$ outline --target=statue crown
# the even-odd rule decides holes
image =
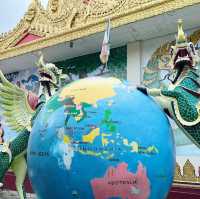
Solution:
[[[185,43],[187,40],[186,34],[184,33],[183,28],[183,21],[184,20],[180,19],[178,21],[178,34],[176,39],[176,43]]]

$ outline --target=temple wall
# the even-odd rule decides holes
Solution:
[[[127,80],[133,84],[134,85],[139,85],[142,80],[140,79],[142,78],[141,74],[141,66],[142,56],[141,52],[142,48],[142,42],[140,41],[136,41],[138,42],[130,43],[127,46]]]

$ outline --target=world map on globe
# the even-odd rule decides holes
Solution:
[[[123,83],[119,80],[115,78],[99,78],[95,77],[76,81],[66,86],[62,89],[53,97],[48,102],[43,108],[35,121],[29,143],[28,154],[28,161],[29,173],[34,189],[40,199],[58,198],[62,199],[66,198],[71,199],[77,198],[90,199],[120,199],[163,199],[167,194],[173,179],[174,163],[174,143],[170,125],[166,117],[159,107],[152,100],[141,93],[128,84]],[[168,164],[164,168],[163,164]],[[164,162],[167,157],[168,161]]]

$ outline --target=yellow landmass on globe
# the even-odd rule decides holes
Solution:
[[[74,97],[73,102],[77,105],[84,103],[92,104],[93,106],[97,106],[97,101],[103,99],[112,97],[116,95],[116,94],[113,88],[116,85],[121,84],[121,81],[115,78],[86,78],[72,83],[68,86],[63,89],[60,94],[60,98],[62,101],[68,97]]]
[[[83,135],[82,137],[82,141],[85,142],[93,144],[95,140],[96,137],[101,136],[102,146],[105,146],[109,144],[109,142],[107,138],[104,138],[112,135],[110,134],[106,134],[104,133],[100,134],[100,128],[94,128],[96,129],[92,129],[90,133],[86,135]],[[80,153],[85,155],[89,155],[98,157],[104,154],[106,154],[109,152],[104,150],[100,152],[96,152],[89,150],[85,151],[81,150],[79,150]]]
[[[102,144],[103,146],[107,146],[109,143],[109,141],[106,137],[112,136],[112,134],[108,134],[102,133],[101,137],[102,135]]]
[[[58,131],[58,135],[57,133],[58,138],[64,142],[66,144],[67,144],[71,143],[71,139],[70,136],[64,134],[64,128],[59,128]]]
[[[138,153],[139,151],[139,146],[137,142],[133,142],[129,143],[128,140],[129,139],[124,139],[123,142],[124,145],[127,146],[131,147],[132,148],[131,151],[132,152]]]
[[[65,144],[69,144],[71,140],[69,136],[65,135],[63,135],[63,141]]]
[[[80,121],[84,115],[83,111],[84,110],[80,109],[80,114],[76,115],[75,118],[76,121]]]
[[[131,147],[131,152],[136,153],[150,154],[154,154],[159,153],[158,149],[154,146],[144,147],[139,146],[139,144],[137,142],[133,141],[129,143],[128,139],[123,139],[123,144],[126,146]]]
[[[97,157],[101,156],[103,154],[101,152],[97,153],[92,151],[86,151],[86,152],[82,150],[79,150],[80,153],[84,155],[96,156]]]
[[[92,144],[94,141],[96,137],[100,135],[100,129],[98,128],[96,128],[92,130],[91,131],[89,134],[85,135],[84,134],[82,138],[83,142],[87,142]]]

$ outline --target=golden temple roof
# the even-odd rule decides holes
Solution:
[[[132,0],[49,0],[47,10],[41,5],[40,0],[32,0],[27,12],[25,14],[21,20],[14,29],[6,33],[3,33],[0,37],[0,60],[30,52],[61,43],[81,38],[93,34],[104,31],[106,21],[108,17],[111,18],[112,23],[112,27],[117,27],[140,20],[161,14],[170,11],[199,3],[200,3],[200,0]],[[34,40],[24,42],[20,42],[28,35],[34,36]]]

